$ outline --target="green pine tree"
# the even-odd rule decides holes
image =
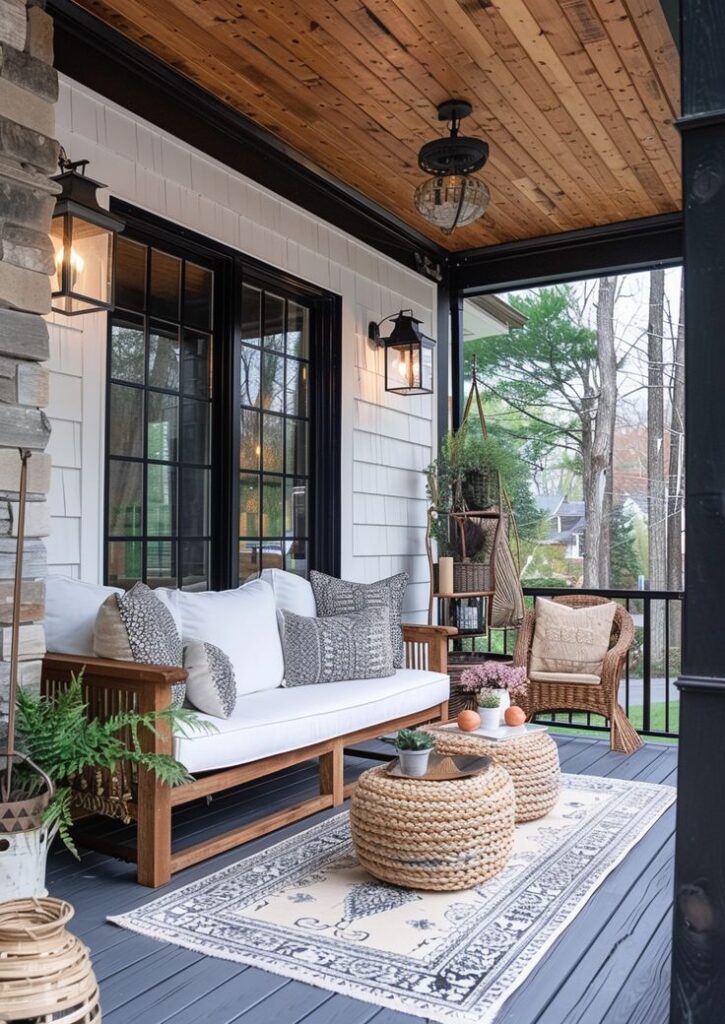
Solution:
[[[638,575],[643,572],[636,535],[633,512],[621,503],[614,507],[610,521],[610,582],[614,588],[636,588]]]

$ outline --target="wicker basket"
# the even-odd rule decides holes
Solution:
[[[428,729],[434,737],[435,752],[450,755],[488,756],[506,769],[512,780],[516,796],[516,822],[520,823],[540,818],[548,814],[558,799],[560,787],[560,770],[557,744],[546,732],[525,733],[509,740],[491,741],[476,735],[440,729],[434,726]]]
[[[56,899],[6,901],[0,908],[0,1013],[3,1021],[51,1020],[58,1024],[101,1024],[98,988],[86,947],[64,927],[74,913],[70,904]]]
[[[486,510],[499,503],[500,494],[498,473],[487,470],[468,470],[464,473],[461,485],[461,490],[464,503],[468,509],[477,511]]]
[[[491,590],[491,568],[489,563],[460,562],[454,562],[453,568],[454,584],[454,591],[458,593],[487,592]]]
[[[493,763],[481,774],[454,781],[429,781],[393,777],[381,766],[362,773],[353,791],[350,816],[353,843],[361,866],[376,878],[396,886],[435,891],[470,889],[502,870],[510,857],[514,840],[515,795],[512,782],[506,770]]]

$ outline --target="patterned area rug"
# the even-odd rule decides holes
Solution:
[[[455,893],[425,893],[377,883],[357,865],[346,812],[111,921],[128,929],[210,955],[244,963],[378,1005],[448,1024],[487,1024],[608,875],[676,798],[671,787],[603,778],[564,775],[559,803],[546,818],[517,827],[514,853],[504,872],[477,888]]]

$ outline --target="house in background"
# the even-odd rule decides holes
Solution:
[[[556,495],[536,496],[537,506],[546,516],[545,534],[540,544],[560,547],[562,559],[582,562],[584,553],[585,511],[584,501],[569,501],[567,496]]]

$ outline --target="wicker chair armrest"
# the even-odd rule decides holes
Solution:
[[[529,609],[525,614],[518,633],[517,639],[512,658],[514,667],[523,667],[528,671],[529,656],[533,640],[535,628],[535,610]]]
[[[623,612],[620,628],[620,635],[615,645],[606,652],[602,664],[602,672],[601,677],[603,685],[612,684],[618,684],[622,666],[634,639],[635,633],[633,621],[629,613]]]

